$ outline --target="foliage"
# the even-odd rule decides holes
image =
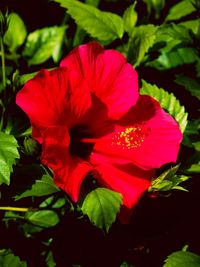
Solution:
[[[19,158],[19,155],[17,147],[18,147],[16,139],[12,135],[8,135],[2,132],[0,132],[0,162],[1,166],[0,173],[0,184],[4,183],[8,185],[10,184],[10,174],[13,170],[12,166],[16,163],[16,159]]]
[[[93,254],[98,253],[99,261],[105,256],[100,254],[104,248],[112,259],[120,258],[117,264],[106,260],[101,266],[161,266],[166,255],[166,245],[161,250],[163,254],[156,258],[154,253],[161,241],[165,242],[166,233],[176,238],[168,225],[178,226],[182,231],[179,238],[189,229],[187,217],[192,216],[192,212],[186,213],[189,200],[193,206],[200,200],[197,195],[199,183],[197,177],[200,171],[199,113],[200,87],[200,36],[199,1],[195,0],[167,1],[163,0],[124,1],[116,0],[56,0],[46,3],[42,19],[38,3],[27,5],[27,14],[23,13],[20,7],[8,2],[0,12],[0,176],[0,213],[1,219],[0,230],[2,237],[0,243],[0,266],[24,267],[29,266],[55,267],[62,258],[53,253],[63,251],[57,243],[57,236],[67,235],[67,244],[64,248],[68,262],[57,266],[99,266],[100,262],[93,264]],[[156,99],[165,110],[175,118],[183,134],[183,140],[178,159],[179,164],[174,166],[170,164],[157,171],[149,189],[150,194],[145,194],[133,213],[133,223],[126,227],[119,224],[120,212],[128,213],[122,205],[122,198],[120,194],[98,186],[98,184],[83,184],[78,205],[72,202],[68,196],[54,184],[52,170],[40,164],[41,147],[31,136],[31,125],[27,118],[15,104],[15,96],[17,91],[42,68],[50,70],[57,67],[60,60],[76,46],[96,39],[107,48],[120,51],[139,74],[140,93],[149,95]],[[168,256],[164,263],[164,267],[181,266],[200,267],[199,256],[187,251],[177,251]],[[87,241],[95,235],[91,229],[101,233],[104,244],[93,243],[84,259],[82,251],[86,246]],[[71,226],[79,225],[81,231],[77,230],[78,240],[73,237],[70,242]],[[181,221],[176,222],[176,215],[169,217],[174,206],[178,214],[185,214]],[[30,253],[29,249],[22,251],[29,243],[37,254],[38,259]],[[18,249],[14,236],[23,243],[23,249]],[[74,245],[77,259],[71,261],[73,254],[70,250]],[[52,4],[52,17],[47,11]],[[114,256],[109,254],[112,246],[114,251]],[[29,14],[35,14],[30,23]],[[78,246],[82,252],[78,255]],[[155,193],[156,199],[150,198]],[[81,239],[85,234],[88,239]],[[161,203],[169,203],[167,207]],[[92,224],[101,229],[95,229]],[[89,235],[84,227],[89,230]],[[36,9],[32,11],[33,5]],[[153,202],[153,213],[151,208]],[[128,237],[124,238],[126,232]]]
[[[200,256],[197,255],[193,253],[186,251],[177,251],[168,256],[168,257],[165,262],[166,262],[163,267],[171,267],[175,266],[184,267],[190,266],[191,267],[199,267],[200,265]]]
[[[173,189],[184,190],[182,191],[187,191],[186,189],[178,185],[181,183],[189,179],[189,177],[184,175],[176,175],[177,170],[178,172],[179,166],[180,165],[177,165],[165,171],[160,175],[152,181],[151,185],[149,188],[149,192],[160,191],[168,191]]]
[[[90,220],[91,221],[98,227],[102,229],[105,229],[107,233],[109,229],[112,224],[116,219],[116,216],[120,209],[120,205],[122,204],[122,197],[120,194],[104,188],[96,188],[98,189],[94,190],[87,195],[85,199],[81,208],[82,212],[88,216]]]
[[[159,88],[155,85],[148,84],[148,83],[143,80],[142,83],[141,95],[142,94],[146,94],[151,96],[157,100],[158,100],[161,105],[168,113],[174,117],[179,124],[181,130],[183,133],[187,124],[187,118],[188,114],[185,111],[185,110],[184,106],[181,106],[180,103],[172,93],[170,95],[168,92],[161,88]]]
[[[7,250],[0,250],[0,266],[5,266],[5,267],[9,266],[18,267],[27,267],[27,266],[26,262],[22,261],[21,261],[19,257],[14,255],[11,251]]]

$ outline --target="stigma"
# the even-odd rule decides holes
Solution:
[[[142,124],[136,124],[136,125],[129,127],[125,128],[123,131],[119,131],[115,133],[114,137],[112,139],[112,146],[118,146],[122,148],[123,149],[133,149],[141,147],[146,138],[149,134],[150,130],[150,128],[146,128],[146,130]]]

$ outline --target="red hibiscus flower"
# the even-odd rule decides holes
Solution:
[[[54,170],[54,182],[69,194],[74,202],[78,200],[81,183],[88,173],[93,173],[96,179],[103,185],[122,194],[123,198],[123,204],[130,209],[135,205],[143,192],[148,188],[155,169],[166,163],[176,161],[182,136],[176,121],[160,107],[159,103],[149,96],[139,96],[138,89],[137,73],[119,52],[112,50],[104,50],[102,46],[94,42],[75,48],[61,63],[60,67],[52,71],[42,70],[32,79],[27,82],[17,95],[17,103],[29,116],[33,129],[32,135],[42,146],[42,162]]]

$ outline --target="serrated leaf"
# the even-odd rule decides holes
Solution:
[[[169,13],[166,18],[166,21],[173,20],[177,20],[191,13],[196,10],[194,6],[191,2],[190,0],[183,0],[174,5],[169,11]]]
[[[82,44],[84,40],[86,33],[86,31],[82,28],[79,26],[78,25],[76,31],[74,35],[73,42],[72,46],[75,47]],[[100,0],[86,0],[85,3],[92,6],[97,7],[99,3]]]
[[[27,263],[25,261],[21,261],[19,257],[14,255],[10,250],[0,250],[0,266],[5,267],[27,267]]]
[[[50,210],[41,210],[39,211],[31,211],[26,213],[25,215],[25,219],[26,219],[31,223],[36,226],[47,228],[55,226],[59,221],[59,217],[58,216],[54,211]]]
[[[18,146],[16,139],[12,135],[8,135],[2,132],[0,132],[0,184],[4,183],[8,185],[10,184],[10,175],[13,170],[12,167],[16,162],[16,159],[19,159],[19,153],[17,148]]]
[[[147,81],[142,80],[142,88],[140,92],[141,94],[148,95],[156,99],[165,110],[172,116],[173,116],[178,123],[180,128],[183,133],[185,129],[187,124],[187,119],[188,115],[185,111],[185,110],[184,106],[181,106],[179,100],[177,100],[175,96],[171,93],[169,93],[163,89],[151,84],[146,82]]]
[[[27,33],[27,31],[25,25],[23,21],[18,14],[14,13],[10,13],[8,17],[8,19],[9,23],[8,28],[4,36],[4,43],[8,46],[10,51],[13,52],[24,43]]]
[[[43,63],[51,57],[55,58],[55,51],[57,51],[58,47],[63,41],[64,36],[66,28],[66,26],[53,26],[37,30],[29,34],[27,39],[23,53],[23,55],[27,60],[29,65],[35,65]]]
[[[53,179],[48,175],[43,175],[41,179],[42,180],[36,180],[34,184],[32,186],[30,190],[27,190],[21,194],[15,196],[15,200],[18,200],[27,197],[37,197],[44,196],[55,193],[56,192],[60,191],[58,187],[57,187],[53,181]]]
[[[174,189],[185,191],[188,191],[179,185],[181,183],[189,179],[189,177],[188,176],[180,175],[176,175],[176,173],[178,170],[180,165],[177,165],[165,171],[158,177],[152,180],[151,185],[148,190],[149,192],[162,191],[168,191]]]
[[[200,267],[200,256],[196,254],[186,251],[177,251],[168,256],[163,267]]]
[[[136,1],[135,3],[128,7],[125,11],[123,15],[124,27],[125,31],[128,32],[129,36],[131,36],[132,32],[137,21],[137,13],[135,10]]]
[[[124,32],[124,28],[123,21],[121,17],[115,14],[108,12],[104,12],[94,7],[80,2],[75,0],[53,0],[58,3],[63,7],[67,9],[67,11],[81,28],[82,28],[93,37],[98,39],[98,40],[103,42],[104,44],[108,44],[114,40],[118,38],[122,38]]]
[[[191,95],[199,99],[200,101],[200,82],[199,84],[196,80],[182,74],[180,74],[176,75],[176,77],[175,82],[180,85],[181,85],[187,90],[191,93]]]
[[[156,38],[156,33],[157,27],[153,25],[149,24],[150,25],[144,25],[136,27],[134,29],[131,36],[130,40],[129,40],[127,57],[129,62],[133,64],[134,67],[140,65],[145,55],[148,51],[150,47],[152,47]]]
[[[107,233],[108,232],[111,226],[115,221],[116,220],[116,216],[120,209],[120,205],[122,204],[122,198],[121,194],[112,191],[108,189],[102,188],[97,188],[97,189],[90,192],[86,197],[81,208],[82,212],[89,217],[90,221],[95,224],[98,228],[105,229]]]

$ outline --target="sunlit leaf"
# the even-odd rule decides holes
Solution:
[[[186,251],[177,251],[168,256],[163,267],[200,267],[200,256],[196,254]]]
[[[24,43],[27,33],[26,27],[23,21],[18,14],[14,13],[10,13],[8,17],[9,24],[8,29],[5,34],[4,37],[4,43],[8,46],[10,51],[13,52]]]
[[[87,215],[92,223],[93,223],[98,227],[102,229],[105,229],[107,233],[108,232],[111,226],[115,221],[116,220],[116,216],[120,209],[120,205],[122,204],[122,198],[121,194],[112,191],[108,189],[102,188],[97,188],[97,189],[90,192],[86,197],[84,201],[81,209],[82,209],[83,214]]]
[[[135,66],[139,66],[142,61],[145,55],[148,51],[150,47],[152,47],[156,38],[156,33],[157,27],[149,24],[150,25],[144,25],[136,27],[134,29],[131,36],[128,47],[128,55],[127,53],[128,61],[131,63]]]
[[[177,20],[191,13],[196,10],[194,6],[190,0],[182,0],[173,6],[169,11],[169,13],[166,18],[166,21],[173,20]]]
[[[191,93],[192,96],[194,96],[200,100],[200,83],[196,81],[196,80],[182,74],[177,74],[176,77],[175,82],[180,85],[181,85],[187,90]]]
[[[8,250],[2,249],[4,250],[0,250],[0,266],[3,267],[27,267],[27,263],[25,261],[21,261],[19,257],[14,255],[10,250]]]
[[[155,60],[147,63],[146,65],[149,66],[154,67],[157,69],[161,70],[165,70],[173,68],[186,64],[191,64],[197,61],[198,59],[198,57],[194,49],[192,48],[188,48],[184,47],[186,48],[179,48],[175,51],[171,51],[168,53],[163,53]]]
[[[8,135],[2,132],[0,132],[0,184],[4,183],[8,185],[10,184],[10,175],[13,170],[12,167],[16,162],[16,159],[19,159],[19,153],[17,148],[18,146],[16,139],[12,135]]]
[[[136,1],[134,4],[128,7],[125,11],[123,15],[124,25],[124,27],[125,31],[129,33],[129,36],[131,36],[132,32],[137,21],[137,13],[135,10]]]
[[[181,183],[189,179],[189,177],[188,176],[180,175],[176,175],[177,170],[178,172],[179,166],[180,165],[177,165],[165,171],[159,176],[156,178],[152,180],[151,185],[148,190],[149,192],[162,191],[168,191],[174,189],[182,190],[183,191],[187,191],[186,189],[178,185]]]
[[[29,65],[35,65],[43,63],[51,57],[55,58],[55,51],[57,51],[58,47],[58,45],[62,43],[63,41],[64,36],[66,28],[66,26],[51,26],[53,27],[49,27],[37,30],[29,34],[26,42],[24,52],[23,50],[23,55],[28,61]]]
[[[108,12],[104,12],[94,7],[75,0],[53,0],[58,3],[63,7],[67,9],[67,11],[81,28],[82,28],[93,37],[94,37],[101,41],[105,44],[107,44],[118,38],[122,37],[124,32],[124,28],[123,21],[121,17],[115,14]]]
[[[15,195],[15,200],[18,200],[26,197],[35,196],[35,197],[44,196],[51,194],[52,194],[59,191],[59,189],[55,184],[50,176],[46,175],[43,175],[41,179],[42,180],[36,180],[34,184],[32,185],[31,189],[27,190],[21,194],[16,196]]]
[[[163,89],[151,84],[146,82],[147,81],[142,80],[142,88],[140,92],[142,94],[149,95],[156,99],[167,112],[175,118],[175,120],[179,123],[179,127],[183,133],[185,129],[187,124],[187,118],[188,114],[185,111],[185,110],[184,106],[181,106],[179,100],[177,100],[175,96],[171,93],[169,93]]]
[[[200,18],[199,18],[195,20],[190,20],[182,22],[179,24],[191,30],[195,35],[198,34],[200,27]]]
[[[47,228],[55,226],[59,222],[59,218],[57,214],[54,211],[50,210],[41,210],[39,211],[31,211],[26,213],[25,215],[25,219],[26,219],[32,224],[36,226]]]
[[[73,38],[73,47],[75,47],[82,44],[86,35],[87,34],[85,30],[79,26],[77,24],[77,28]],[[86,0],[85,3],[92,6],[97,7],[99,3],[100,0]]]

